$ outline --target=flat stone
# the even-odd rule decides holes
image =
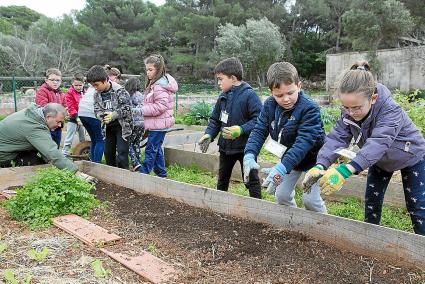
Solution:
[[[76,215],[73,214],[71,215],[60,216],[53,219],[53,224],[61,229],[65,231],[87,244],[93,246],[100,244],[106,244],[110,242],[114,242],[119,240],[122,238],[114,233],[110,233],[105,229],[87,220]]]
[[[148,281],[155,283],[167,283],[171,280],[176,279],[178,271],[171,266],[171,265],[146,251],[142,251],[140,255],[134,256],[130,256],[125,254],[112,252],[106,249],[102,248],[100,250],[129,269],[141,276]]]

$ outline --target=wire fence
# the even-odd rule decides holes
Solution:
[[[34,97],[37,90],[45,81],[45,77],[24,77],[12,76],[10,77],[0,77],[0,106],[4,113],[9,113],[26,107],[29,103],[34,102]],[[216,85],[210,84],[179,84],[179,89],[175,96],[175,110],[177,111],[182,110],[183,111],[191,105],[202,102],[206,102],[211,103],[215,102],[217,96],[219,91]],[[64,93],[71,85],[72,77],[62,77],[62,81],[61,88]],[[123,82],[132,77],[138,77],[138,75],[122,74],[122,80]],[[212,97],[215,97],[213,101]]]

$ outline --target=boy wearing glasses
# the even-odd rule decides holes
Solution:
[[[264,143],[266,148],[280,158],[279,162],[268,171],[268,175],[263,184],[270,194],[275,194],[277,203],[290,206],[297,207],[295,200],[295,186],[303,171],[306,171],[315,165],[318,152],[324,142],[325,135],[321,119],[319,106],[301,91],[301,83],[296,68],[288,62],[277,62],[270,66],[267,73],[267,80],[271,94],[264,104],[255,126],[250,135],[245,148],[243,161],[244,169],[244,176],[247,177],[252,170],[259,169],[256,160]],[[323,213],[328,212],[320,194],[320,189],[317,182],[309,193],[303,193],[303,201],[305,209]],[[265,142],[269,135],[271,139]]]
[[[61,71],[55,68],[51,68],[46,71],[46,75],[45,82],[38,89],[36,93],[35,99],[35,103],[41,107],[43,107],[49,103],[57,103],[62,105],[66,107],[65,95],[61,92],[60,87],[62,81],[61,78]],[[62,129],[63,125],[62,125],[56,129],[51,131],[51,136],[57,145],[58,149],[61,141],[61,137]]]

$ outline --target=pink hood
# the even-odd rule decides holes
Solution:
[[[178,86],[176,81],[171,75],[167,74],[166,75],[153,84],[150,88],[145,90],[145,95],[143,109],[144,121],[145,125],[145,129],[150,130],[165,129],[173,126],[175,122],[173,115],[174,101],[174,93],[178,90]]]

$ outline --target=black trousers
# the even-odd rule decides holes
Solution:
[[[129,156],[128,158],[129,150],[129,146],[128,141],[125,141],[122,137],[122,130],[121,125],[117,122],[119,121],[115,121],[106,127],[106,132],[104,153],[106,162],[107,165],[125,169],[129,169]]]
[[[243,158],[244,154],[242,153],[228,155],[220,151],[219,166],[218,181],[217,185],[217,189],[223,191],[227,191],[229,186],[231,174],[234,166],[237,161],[240,161],[242,176],[243,174]],[[261,199],[261,187],[259,178],[258,174],[258,170],[252,170],[249,176],[249,180],[246,184],[245,182],[245,186],[249,191],[250,198],[251,197],[257,198]]]
[[[32,166],[36,165],[47,164],[46,163],[42,158],[38,156],[38,152],[36,151],[22,151],[24,152],[19,152],[16,158],[12,160],[3,162],[0,162],[0,168],[6,168],[14,166]]]

